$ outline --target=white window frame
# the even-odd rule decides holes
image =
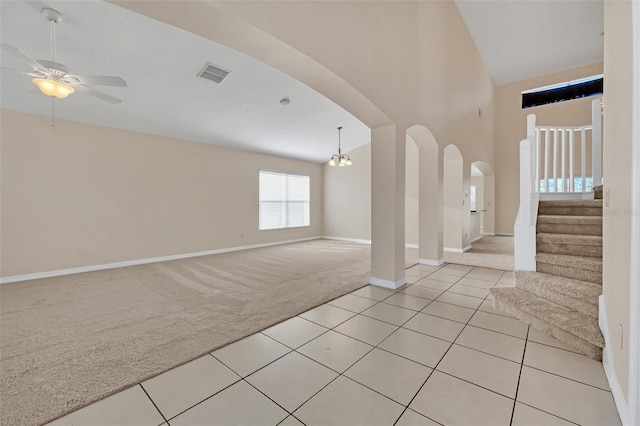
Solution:
[[[260,170],[258,182],[259,186],[259,213],[259,220],[258,227],[260,231],[264,231],[306,227],[310,227],[311,183],[311,179],[309,175],[289,173],[267,170]],[[261,178],[263,174],[282,176],[284,179],[283,185],[284,199],[280,200],[263,200],[261,190]],[[262,209],[263,203],[285,203],[282,213],[282,220],[279,226],[273,226],[267,227],[263,222],[263,218]],[[290,177],[295,179],[306,178],[307,184],[307,200],[289,200],[287,192],[288,187],[287,180]],[[288,208],[288,204],[306,204],[305,213],[304,224],[300,225],[292,225],[289,223]]]

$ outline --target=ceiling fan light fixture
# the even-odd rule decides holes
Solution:
[[[35,78],[31,80],[39,89],[42,93],[48,96],[57,98],[62,99],[75,92],[74,88],[68,85],[61,82],[49,79],[43,78]]]

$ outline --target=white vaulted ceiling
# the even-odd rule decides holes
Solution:
[[[212,41],[105,2],[104,1],[1,1],[1,42],[18,48],[36,59],[50,59],[50,25],[38,10],[43,4],[63,13],[63,21],[56,26],[57,49],[56,60],[71,68],[71,73],[98,75],[120,75],[127,81],[129,87],[95,87],[120,99],[124,102],[115,105],[78,93],[56,102],[56,117],[239,149],[261,152],[318,162],[326,161],[337,148],[337,126],[343,126],[342,137],[343,149],[351,150],[370,141],[370,130],[362,122],[322,95],[287,75],[251,57]],[[51,115],[51,99],[32,90],[31,78],[15,72],[2,70],[0,104],[4,108],[47,116]],[[196,77],[208,62],[232,72],[220,85]],[[0,58],[3,67],[30,70],[3,52]],[[281,98],[290,98],[289,106],[280,105]]]
[[[604,0],[455,0],[460,12],[495,84],[500,85],[555,72],[603,61],[604,45],[602,33],[604,29]]]

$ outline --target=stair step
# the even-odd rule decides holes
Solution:
[[[602,216],[602,199],[594,199],[592,200],[541,200],[539,204],[538,215],[563,215],[586,216]]]
[[[535,328],[554,337],[568,346],[596,360],[602,360],[602,348],[605,343],[599,328],[597,319],[587,316],[569,308],[562,306],[518,288],[500,287],[502,288],[491,288],[489,292],[493,295],[495,306],[504,311],[531,325]]]
[[[539,201],[540,206],[553,207],[598,207],[602,208],[602,200],[588,199],[587,200],[581,199],[570,199],[566,200],[543,200]]]
[[[579,312],[596,319],[598,318],[598,298],[602,292],[602,287],[598,284],[557,276],[536,272],[515,271],[516,287],[563,306],[574,309]]]
[[[585,235],[602,235],[602,216],[583,216],[561,215],[539,215],[537,221],[537,232],[546,233],[574,234]]]
[[[577,256],[602,258],[602,237],[589,235],[564,234],[550,233],[538,233],[536,236],[537,253],[567,254]]]
[[[602,260],[598,258],[590,257],[543,253],[536,254],[536,271],[545,273],[598,284],[602,285]]]

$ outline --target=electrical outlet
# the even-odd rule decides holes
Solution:
[[[605,207],[609,207],[610,203],[610,188],[607,188],[605,191]]]

